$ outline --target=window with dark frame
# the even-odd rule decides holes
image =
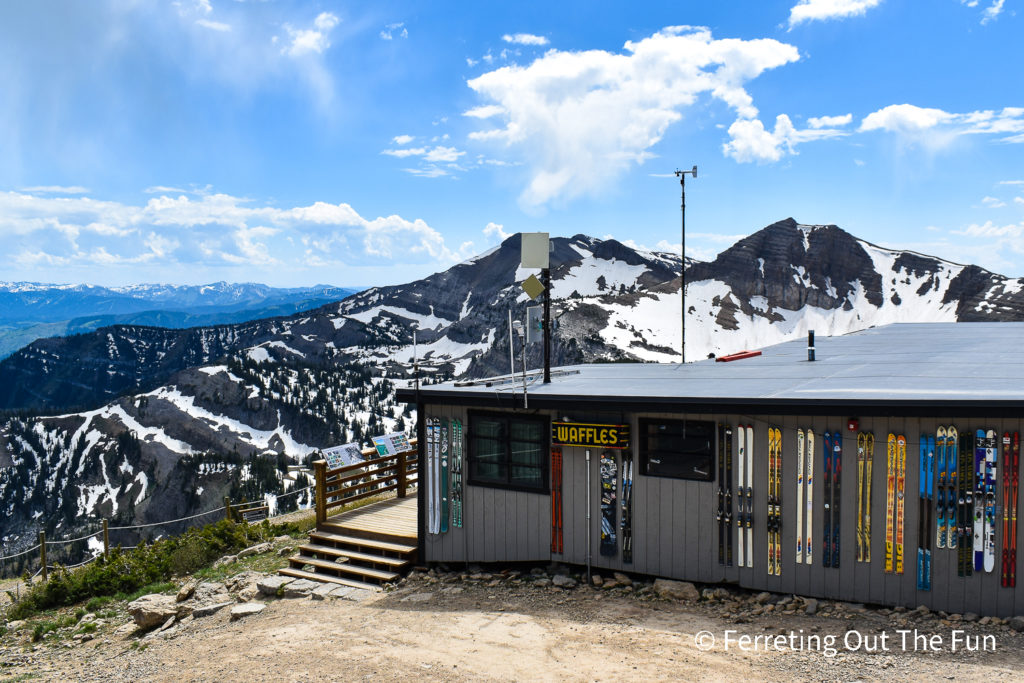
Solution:
[[[712,481],[715,477],[715,423],[711,421],[687,420],[670,420],[655,418],[640,418],[639,423],[638,448],[643,472],[647,475],[702,481]]]
[[[468,481],[469,485],[476,485],[544,493],[548,492],[548,456],[550,425],[547,418],[541,418],[510,415],[469,413]]]

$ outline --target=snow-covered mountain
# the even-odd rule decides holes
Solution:
[[[152,325],[179,328],[234,323],[299,312],[341,299],[358,290],[322,285],[299,288],[275,288],[255,283],[216,283],[195,286],[181,285],[145,284],[110,288],[88,285],[67,285],[18,282],[0,282],[0,359],[39,338],[77,334],[116,324]]]
[[[394,383],[410,378],[414,331],[428,381],[460,375],[480,376],[508,372],[508,312],[521,319],[529,300],[519,284],[531,272],[519,268],[520,238],[515,235],[490,252],[408,285],[373,288],[301,314],[237,324],[181,330],[117,325],[79,336],[39,340],[0,362],[0,407],[22,413],[0,424],[0,538],[23,542],[43,523],[60,531],[98,515],[153,521],[213,507],[225,493],[291,485],[274,472],[318,449],[411,424],[412,415],[394,404]],[[1024,320],[1024,282],[973,267],[869,244],[834,226],[808,226],[787,218],[741,240],[710,262],[687,262],[687,359],[763,346],[800,336],[812,328],[820,335],[839,334],[893,321]],[[579,236],[553,239],[552,272],[555,364],[609,360],[674,362],[678,359],[680,327],[680,257],[635,249],[615,241]],[[540,365],[540,344],[529,349],[529,364]]]

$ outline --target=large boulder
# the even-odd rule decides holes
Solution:
[[[145,630],[162,624],[172,617],[184,617],[191,613],[191,608],[181,603],[177,603],[176,596],[157,594],[152,594],[143,596],[128,604],[127,610],[139,628]]]
[[[659,597],[670,599],[674,599],[695,602],[699,600],[700,594],[693,583],[658,578],[654,584],[654,590]]]

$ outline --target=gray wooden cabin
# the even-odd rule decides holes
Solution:
[[[898,324],[838,337],[818,339],[816,361],[809,362],[805,342],[791,342],[764,349],[762,355],[726,363],[711,360],[683,365],[601,364],[558,369],[549,385],[528,377],[528,407],[524,410],[521,377],[513,384],[501,378],[400,390],[399,399],[417,403],[421,462],[425,462],[424,417],[461,420],[465,428],[464,525],[441,534],[428,534],[426,494],[432,482],[425,466],[419,494],[420,559],[429,563],[557,561],[580,566],[587,565],[587,534],[591,537],[590,565],[595,568],[707,583],[729,583],[753,589],[867,603],[1003,616],[1024,614],[1022,589],[1001,587],[1003,460],[1000,446],[997,478],[996,569],[958,577],[956,550],[935,548],[933,512],[931,591],[917,591],[919,437],[951,423],[965,436],[981,428],[1001,434],[1024,431],[1024,323],[961,323],[957,324]],[[552,553],[550,460],[542,464],[547,484],[537,492],[471,481],[470,466],[474,421],[492,416],[631,426],[630,449],[616,451],[617,461],[633,458],[633,560],[622,562],[621,544],[614,556],[600,555],[600,448],[591,447],[590,527],[587,521],[586,448],[563,446],[563,553]],[[640,425],[651,419],[709,421],[717,425],[754,426],[754,567],[722,566],[718,561],[718,470],[708,482],[644,474],[640,459]],[[903,575],[885,572],[886,436],[891,432],[907,436]],[[826,430],[843,434],[841,503],[842,525],[839,569],[822,565],[824,479],[822,435]],[[815,431],[813,565],[796,564],[796,429]],[[766,527],[769,425],[782,431],[782,575],[768,575]],[[856,562],[857,431],[874,433],[871,509],[871,563]],[[735,436],[733,440],[733,494],[738,468]],[[858,431],[847,430],[850,417],[859,420]]]

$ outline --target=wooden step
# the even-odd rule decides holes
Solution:
[[[301,569],[302,565],[309,565],[321,569],[327,569],[348,574],[355,574],[372,578],[386,582],[395,581],[400,575],[394,572],[353,565],[349,563],[338,563],[314,558],[302,555],[290,557],[289,562],[295,567]]]
[[[370,527],[368,523],[342,522],[338,521],[334,522],[329,521],[321,524],[316,528],[326,531],[363,538],[403,544],[415,544],[417,539],[416,532],[405,533],[397,532],[390,526],[382,526]]]
[[[302,578],[325,583],[332,583],[357,588],[374,591],[380,591],[382,588],[378,585],[366,583],[355,580],[322,573],[311,572],[290,567],[278,569],[278,574],[295,578]]]
[[[323,540],[338,543],[343,543],[364,548],[368,548],[404,554],[410,554],[417,550],[416,546],[410,546],[410,545],[357,537],[325,531],[310,531],[310,540]]]
[[[308,555],[313,554],[320,554],[329,555],[335,557],[340,557],[372,563],[384,564],[396,568],[409,564],[409,560],[387,556],[378,555],[340,548],[333,546],[328,546],[316,544],[305,544],[298,547],[299,551]]]

